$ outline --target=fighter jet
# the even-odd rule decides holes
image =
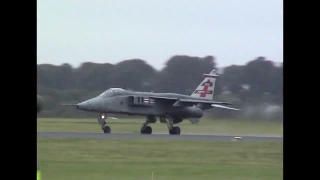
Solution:
[[[65,105],[74,106],[79,110],[94,112],[99,113],[98,122],[105,133],[110,133],[111,129],[106,122],[108,113],[134,115],[146,116],[146,119],[140,130],[141,134],[152,134],[152,128],[148,125],[156,122],[158,118],[161,123],[167,123],[169,134],[179,135],[182,131],[179,127],[174,125],[179,123],[186,119],[187,119],[193,124],[198,123],[203,114],[204,110],[215,108],[221,108],[233,110],[240,110],[226,106],[231,105],[230,103],[213,101],[214,90],[216,79],[218,76],[217,69],[213,69],[209,74],[204,74],[204,79],[190,96],[181,94],[173,93],[138,92],[121,88],[111,88],[96,97],[77,104],[63,104]]]

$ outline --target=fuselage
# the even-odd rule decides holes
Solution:
[[[134,91],[130,92],[129,90],[129,92],[121,94],[119,92],[119,95],[127,95],[144,96],[148,96],[153,97],[151,96],[160,97],[164,97],[173,98],[184,99],[201,100],[207,100],[203,98],[192,97],[188,95],[186,95],[175,93],[161,93],[145,92],[136,92]]]
[[[182,106],[172,106],[173,103],[176,102],[176,99],[181,99],[204,100],[206,99],[193,97],[186,95],[175,93],[163,93],[143,92],[139,92],[124,90],[107,93],[104,93],[94,98],[88,100],[84,102],[78,104],[78,109],[88,111],[103,113],[125,114],[134,115],[145,115],[164,116],[168,114],[186,118],[190,117],[194,117],[198,118],[202,117],[203,113],[202,109],[198,107]],[[144,103],[138,104],[132,104],[133,100],[129,97],[144,97]],[[166,98],[162,100],[160,99],[155,100],[152,98],[145,98],[147,97],[163,97]]]

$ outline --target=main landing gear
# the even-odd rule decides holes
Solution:
[[[169,116],[167,120],[167,124],[169,132],[169,134],[174,135],[179,135],[181,134],[181,130],[179,126],[173,126],[174,122],[173,118]]]
[[[143,123],[141,128],[140,130],[141,134],[152,134],[152,127],[149,126],[149,123],[154,123],[156,122],[156,118],[153,116],[147,116],[145,123]],[[172,117],[168,116],[166,122],[168,127],[169,133],[169,134],[174,135],[179,135],[181,134],[181,130],[180,127],[176,126],[173,126],[174,122],[174,119]],[[167,118],[165,117],[161,117],[160,121],[162,121],[163,123],[164,118]]]
[[[98,118],[98,122],[101,126],[102,129],[104,133],[108,134],[111,133],[111,129],[110,126],[106,125],[106,121],[107,117],[103,112]]]
[[[156,118],[153,116],[147,116],[147,118],[145,122],[146,123],[143,123],[140,130],[141,134],[152,134],[152,129],[149,125],[149,123],[154,123],[156,122]]]
[[[182,121],[182,119],[180,120],[175,119],[170,116],[164,117],[164,116],[159,118],[161,123],[166,123],[168,128],[169,134],[172,135],[179,135],[181,134],[181,130],[180,127],[176,126],[173,126],[173,124],[178,123]],[[156,116],[147,116],[145,123],[143,123],[140,130],[141,134],[152,134],[152,127],[148,125],[151,123],[154,123],[158,120],[154,117]],[[111,128],[106,123],[107,116],[103,113],[101,113],[98,118],[98,122],[101,126],[102,129],[105,134],[107,134],[111,133]]]

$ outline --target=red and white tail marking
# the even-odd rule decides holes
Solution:
[[[211,100],[213,99],[215,83],[218,76],[217,71],[217,69],[213,69],[209,74],[204,74],[204,80],[200,83],[196,89],[191,95],[191,97],[195,97],[202,98],[206,99]]]

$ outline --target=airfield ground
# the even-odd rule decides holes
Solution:
[[[179,124],[182,131],[181,135],[182,134],[213,134],[234,135],[238,136],[245,135],[276,136],[282,136],[283,130],[282,122],[266,121],[235,120],[215,120],[201,119],[200,123],[196,124],[192,124],[188,121]],[[42,118],[38,118],[38,132],[103,132],[99,126],[96,119],[64,119]],[[136,133],[140,134],[140,128],[145,119],[120,119],[114,120],[110,119],[107,123],[111,128],[111,133]],[[166,124],[162,124],[158,122],[154,124],[150,124],[153,129],[153,133],[168,133]]]
[[[173,140],[167,135],[159,136],[155,135],[156,138],[142,138],[138,136],[140,127],[143,120],[127,119],[109,120],[113,135],[108,135],[104,138],[96,138],[104,135],[95,119],[50,119],[38,118],[38,132],[43,132],[38,139],[38,147],[40,158],[40,165],[43,179],[50,180],[70,179],[85,180],[89,179],[96,180],[112,179],[117,180],[152,180],[152,172],[154,180],[192,180],[196,179],[207,180],[271,180],[283,179],[283,141],[270,138],[263,140],[259,138],[236,140],[219,136],[212,136],[208,138],[182,138],[188,134],[211,134],[248,135],[257,135],[282,136],[282,124],[273,122],[233,120],[216,120],[212,121],[204,119],[198,124],[193,125],[188,121],[179,125],[183,132],[180,138]],[[155,133],[167,133],[167,128],[165,124],[151,124]],[[84,132],[79,136],[72,133],[74,138],[67,137],[58,132]],[[87,132],[100,132],[95,134],[90,136]],[[137,135],[125,135],[120,133],[134,133]],[[56,133],[46,133],[47,131]],[[81,137],[86,135],[86,138]]]
[[[278,141],[261,142],[255,141],[195,141],[183,140],[179,141],[146,139],[132,139],[128,140],[122,139],[62,139],[40,138],[38,141],[38,147],[41,158],[40,161],[43,179],[50,180],[66,179],[89,180],[102,180],[106,179],[123,180],[151,180],[153,175],[154,180],[193,180],[197,179],[206,180],[271,180],[278,180],[282,179],[283,165],[283,152],[282,142]]]

